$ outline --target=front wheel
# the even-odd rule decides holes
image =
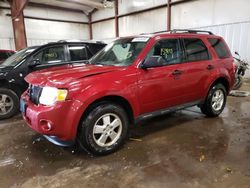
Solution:
[[[221,114],[224,109],[224,108],[226,104],[226,98],[227,96],[225,87],[221,84],[216,84],[211,88],[203,105],[200,106],[201,110],[206,116],[211,117],[215,117]]]
[[[2,88],[0,88],[0,120],[9,118],[13,116],[18,112],[19,108],[19,99],[15,92],[11,91],[13,90]]]
[[[80,142],[80,146],[84,147],[86,149],[91,153],[97,155],[105,155],[111,153],[115,151],[123,144],[127,137],[128,133],[128,127],[129,123],[127,115],[123,108],[118,105],[114,104],[110,104],[106,103],[107,104],[101,104],[92,110],[82,122],[79,129],[78,136],[78,141]]]

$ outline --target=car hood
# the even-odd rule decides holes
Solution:
[[[85,77],[90,77],[114,71],[121,69],[120,67],[110,66],[89,65],[81,64],[82,65],[77,64],[79,65],[67,65],[59,67],[52,68],[34,72],[25,77],[25,80],[29,83],[33,85],[38,85],[42,86],[49,85],[47,86],[63,87],[65,84],[74,82],[80,79],[87,78]]]

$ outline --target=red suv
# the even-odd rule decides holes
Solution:
[[[53,68],[32,73],[25,78],[29,85],[29,89],[24,93],[20,104],[23,117],[30,127],[46,137],[50,141],[58,145],[67,146],[77,142],[82,147],[94,154],[104,155],[116,151],[124,142],[128,134],[129,127],[139,120],[145,119],[193,106],[198,105],[203,113],[210,117],[218,116],[224,109],[227,96],[234,83],[234,73],[233,58],[229,49],[222,38],[214,35],[210,32],[187,30],[176,30],[169,32],[165,32],[121,38],[108,45],[101,51],[85,64]]]

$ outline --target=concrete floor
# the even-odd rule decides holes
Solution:
[[[43,139],[25,125],[20,116],[18,116],[10,120],[0,122],[0,188],[11,187],[15,188],[18,187],[28,188],[41,187],[82,187],[101,188],[124,187],[142,187],[201,188],[205,187],[214,188],[246,188],[250,187],[250,97],[239,98],[235,97],[229,97],[226,109],[220,117],[212,119],[206,118],[201,114],[198,108],[193,108],[185,110],[162,117],[155,118],[149,121],[140,123],[138,127],[133,129],[130,137],[136,139],[131,139],[117,152],[108,156],[102,157],[93,157],[85,153],[75,153],[72,148],[65,149],[56,146]],[[250,91],[250,81],[242,89]]]

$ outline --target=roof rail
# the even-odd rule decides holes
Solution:
[[[180,32],[185,33],[195,34],[202,33],[208,33],[210,35],[214,35],[211,31],[199,30],[182,29],[176,29],[172,30],[166,30],[154,32],[151,34],[165,33],[169,32],[169,33],[173,34],[171,33],[176,33]]]
[[[171,30],[170,33],[175,33],[179,32],[190,33],[196,34],[201,33],[208,33],[210,35],[215,35],[210,31],[200,30],[196,30],[182,29],[173,29],[175,30]]]

